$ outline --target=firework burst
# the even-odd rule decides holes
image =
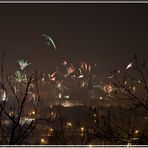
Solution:
[[[26,74],[18,70],[14,73],[15,74],[10,76],[10,78],[9,76],[10,80],[17,90],[16,86],[17,87],[21,87],[19,86],[24,85],[27,83],[27,78]]]
[[[19,60],[18,59],[18,63],[19,65],[21,70],[24,70],[27,66],[31,64],[32,63],[28,63],[27,60],[23,59]]]

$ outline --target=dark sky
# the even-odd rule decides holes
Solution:
[[[91,63],[97,62],[101,71],[102,70],[108,71],[117,67],[124,66],[130,61],[135,52],[142,58],[147,58],[148,50],[148,4],[0,4],[0,50],[7,50],[7,58],[6,63],[9,70],[15,68],[18,58],[25,57],[28,59],[35,65],[43,71],[49,71],[54,68],[57,63],[65,59],[69,60],[73,63],[77,64],[80,61],[87,61]],[[48,47],[43,38],[41,38],[41,33],[47,34],[53,38],[57,46],[57,52],[53,52],[52,46]]]

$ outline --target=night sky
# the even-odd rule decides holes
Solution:
[[[0,4],[0,49],[7,51],[6,65],[8,71],[15,69],[17,65],[17,59],[26,58],[33,63],[33,65],[46,72],[54,70],[57,63],[67,60],[77,65],[81,61],[86,61],[90,63],[98,63],[98,72],[109,72],[110,70],[124,66],[131,60],[135,51],[143,60],[143,58],[147,60],[148,48],[148,4]],[[42,32],[52,37],[57,47],[57,52],[55,52],[52,46],[48,47],[45,39],[41,37]]]

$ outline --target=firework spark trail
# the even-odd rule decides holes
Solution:
[[[126,68],[126,70],[132,67],[133,67],[133,63],[129,63]]]
[[[113,75],[112,75],[107,78],[111,79],[115,76]]]
[[[7,101],[8,100],[7,95],[5,90],[0,91],[2,92],[1,97],[2,102],[3,101]]]
[[[50,45],[51,43],[56,51],[57,50],[56,46],[52,38],[49,36],[45,34],[41,34],[41,36],[46,38],[47,39],[47,43],[49,47]]]
[[[52,75],[48,74],[48,77],[50,81],[55,81],[56,79],[56,75],[55,77],[56,72],[55,72],[51,74]]]
[[[66,66],[68,64],[67,61],[65,61],[62,63]]]
[[[35,92],[31,91],[30,91],[27,93],[31,95],[30,101],[31,100],[36,101],[37,95]]]
[[[85,76],[83,75],[79,75],[78,78],[83,78]]]

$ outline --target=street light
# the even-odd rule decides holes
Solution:
[[[40,139],[40,144],[45,144],[45,139],[43,138]]]

